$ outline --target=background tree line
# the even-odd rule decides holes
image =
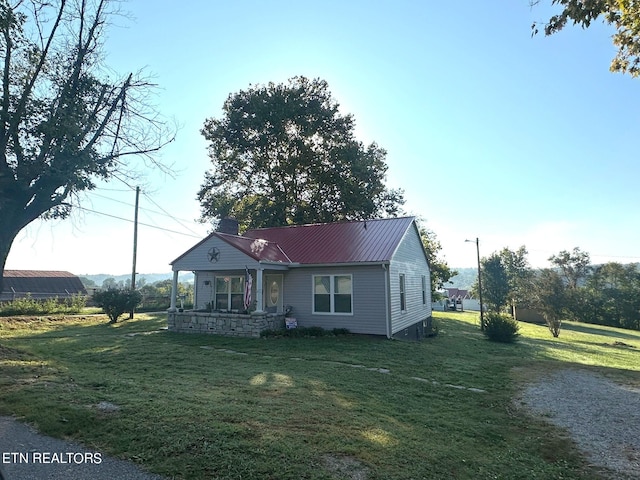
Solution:
[[[571,251],[564,250],[550,257],[551,268],[532,269],[527,261],[527,249],[523,246],[515,251],[505,248],[481,260],[481,266],[483,303],[488,310],[496,312],[508,311],[517,318],[517,309],[532,309],[542,314],[552,334],[558,337],[563,318],[582,322],[636,330],[640,330],[640,271],[637,264],[623,264],[612,262],[600,265],[592,265],[588,253],[576,248]],[[478,287],[477,279],[471,291],[477,296]]]
[[[171,291],[172,279],[166,279],[148,283],[143,276],[137,281],[136,289],[141,295],[141,302],[137,310],[164,310],[169,308]],[[129,278],[122,280],[117,280],[113,277],[109,277],[103,280],[102,285],[97,285],[96,282],[85,277],[79,277],[86,289],[93,289],[100,288],[104,291],[109,290],[126,290],[130,289],[131,280]],[[185,308],[190,308],[193,306],[194,292],[194,285],[190,282],[179,282],[177,295],[179,307],[181,299]]]

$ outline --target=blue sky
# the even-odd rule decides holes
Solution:
[[[578,246],[591,254],[593,262],[640,261],[639,165],[636,159],[640,125],[640,79],[608,72],[609,63],[615,52],[608,27],[597,23],[589,31],[571,27],[552,37],[531,37],[531,22],[548,18],[551,6],[529,7],[529,1],[487,2],[464,0],[455,3],[430,1],[332,1],[318,2],[192,0],[185,2],[133,0],[123,5],[131,17],[115,19],[105,46],[108,66],[123,74],[144,68],[158,85],[157,106],[163,115],[181,125],[176,140],[164,150],[160,158],[177,169],[175,178],[147,169],[140,204],[140,222],[156,227],[140,226],[138,242],[138,272],[147,273],[170,271],[169,263],[205,235],[209,227],[193,221],[200,216],[196,194],[210,165],[205,142],[199,132],[206,118],[220,116],[226,96],[252,84],[281,83],[296,75],[325,79],[343,112],[355,115],[357,137],[367,144],[374,141],[387,150],[388,186],[405,189],[406,211],[436,233],[443,246],[442,254],[452,267],[475,267],[476,248],[463,240],[479,237],[482,256],[505,247],[527,246],[533,266],[546,266],[549,255]],[[107,273],[119,274],[131,272],[133,224],[84,210],[65,221],[35,222],[18,235],[8,259],[6,268],[67,270],[77,274]],[[116,180],[83,197],[84,208],[131,220],[135,193]]]

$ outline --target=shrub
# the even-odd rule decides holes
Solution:
[[[286,328],[273,330],[272,329],[261,331],[261,337],[287,337],[291,338],[308,337],[336,336],[341,335],[346,335],[350,333],[348,329],[344,328],[335,328],[332,330],[326,330],[320,327],[314,326],[310,327],[300,327],[289,329]]]
[[[489,340],[508,343],[515,342],[518,336],[519,326],[517,322],[507,315],[495,313],[488,313],[484,315],[484,330],[483,332]]]
[[[298,328],[289,330],[298,330],[302,333],[304,333],[304,336],[318,337],[323,336],[328,333],[330,333],[320,327],[314,326],[310,327],[307,327],[302,329]]]
[[[350,331],[348,329],[344,328],[334,328],[332,331],[333,335],[337,336],[342,335],[349,335],[350,333]]]
[[[54,298],[42,299],[34,299],[28,294],[24,297],[20,298],[0,304],[0,316],[27,315],[67,314],[75,314],[83,312],[86,302],[86,297],[81,295],[73,295],[72,297],[63,299]]]
[[[140,292],[136,290],[124,289],[109,289],[107,290],[99,291],[94,294],[93,298],[96,304],[107,314],[110,319],[110,323],[116,323],[119,317],[125,313],[133,310],[142,300],[142,296]]]

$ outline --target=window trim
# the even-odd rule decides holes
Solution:
[[[399,278],[400,310],[403,313],[407,311],[406,292],[406,276],[404,273],[400,273]]]
[[[312,274],[311,291],[311,311],[312,315],[337,316],[354,316],[353,274],[341,273],[337,273],[335,274]],[[350,281],[350,312],[335,312],[335,295],[337,294],[335,291],[335,277],[349,277]],[[329,292],[330,300],[330,311],[326,312],[319,312],[314,309],[316,308],[315,301],[315,285],[317,277],[330,277],[330,294]]]
[[[426,275],[422,275],[422,301],[423,305],[426,305],[427,303],[427,290],[426,283],[427,285],[426,279]]]
[[[244,299],[244,285],[245,277],[242,275],[222,275],[214,277],[213,306],[213,310],[224,310],[228,311],[239,310],[243,309],[233,309],[232,299],[232,295],[242,295]],[[224,309],[219,309],[217,303],[217,299],[218,293],[217,289],[218,279],[220,279],[229,278],[229,290],[230,291],[226,292],[227,298],[227,304],[228,308]],[[240,279],[241,292],[233,292],[231,287],[233,279]],[[225,292],[220,292],[221,296]]]

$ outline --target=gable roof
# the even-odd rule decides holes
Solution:
[[[183,259],[200,246],[204,244],[213,238],[217,238],[225,242],[257,261],[290,264],[291,260],[277,244],[261,239],[257,239],[217,232],[213,232],[174,260],[169,265],[173,265]]]
[[[451,299],[467,299],[471,298],[469,291],[465,289],[460,289],[451,287],[449,288],[444,288],[444,290],[446,290],[448,298]]]
[[[414,217],[403,217],[401,218],[392,218],[345,222],[256,229],[246,231],[243,236],[248,238],[265,240],[277,244],[291,261],[300,264],[326,264],[372,262],[389,262],[408,229],[414,223]]]
[[[247,237],[214,232],[214,235],[220,238],[252,258],[259,261],[291,263],[291,260],[277,243],[271,242],[264,239]]]
[[[86,291],[82,283],[78,277],[66,271],[48,271],[26,270],[5,270],[3,275],[4,283],[2,298],[9,297],[15,294],[24,295],[29,293],[35,298],[62,297],[66,297],[73,294],[81,294],[86,295]]]

